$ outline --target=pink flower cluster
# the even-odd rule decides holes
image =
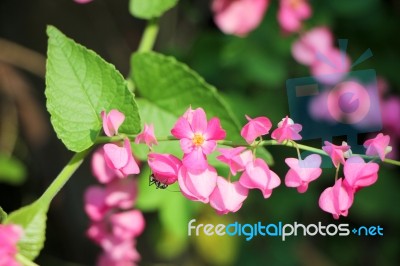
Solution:
[[[122,143],[112,143],[106,144],[94,152],[92,159],[92,173],[103,186],[96,185],[89,187],[84,194],[85,210],[91,221],[91,224],[87,232],[87,236],[102,247],[103,252],[99,258],[97,265],[103,266],[122,265],[135,265],[140,259],[140,255],[136,249],[136,238],[143,232],[145,225],[145,221],[142,213],[138,210],[133,209],[137,195],[137,185],[135,180],[130,175],[139,173],[139,167],[132,155],[131,146],[129,139],[125,139]],[[111,137],[118,134],[118,129],[126,117],[117,110],[112,110],[107,114],[103,111],[101,115],[103,122],[103,129],[106,135]]]
[[[217,26],[226,34],[231,34],[243,37],[256,28],[260,24],[269,5],[270,0],[213,0],[211,9],[214,13],[214,20]],[[303,21],[311,17],[312,13],[311,7],[307,0],[280,0],[280,4],[277,17],[280,26],[285,33],[292,33],[301,30]]]
[[[255,149],[263,142],[263,136],[269,134],[272,128],[272,122],[266,117],[245,117],[248,121],[241,130],[241,135],[248,145],[230,148],[218,147],[218,143],[223,144],[226,134],[218,118],[214,117],[208,120],[205,111],[201,108],[194,109],[190,108],[179,118],[171,130],[171,134],[178,139],[183,153],[182,159],[171,154],[153,152],[153,146],[158,144],[152,125],[145,125],[144,131],[135,138],[135,143],[145,143],[150,149],[148,164],[152,173],[150,179],[160,189],[177,182],[184,197],[210,205],[219,215],[239,211],[251,189],[259,189],[265,199],[270,197],[274,189],[281,184],[281,179],[272,171],[264,160],[256,157]],[[132,210],[137,192],[135,181],[126,177],[139,172],[139,168],[132,155],[129,140],[125,139],[121,147],[116,143],[106,144],[94,153],[92,163],[94,174],[105,187],[95,186],[88,189],[85,196],[85,210],[93,222],[88,231],[88,236],[101,246],[105,252],[99,261],[99,265],[118,265],[111,263],[132,262],[139,260],[139,255],[134,248],[135,238],[143,231],[145,222],[141,213],[136,210]],[[352,156],[350,148],[344,141],[341,146],[326,142],[323,149],[331,159],[337,170],[343,165],[344,178],[335,177],[335,185],[324,190],[319,199],[320,208],[332,214],[335,219],[346,215],[354,200],[354,194],[362,188],[373,184],[377,181],[378,163],[366,162],[359,156]],[[313,153],[302,160],[299,153],[299,158],[287,158],[285,161],[289,168],[284,180],[286,186],[296,188],[299,193],[306,193],[310,183],[321,176],[321,156]],[[278,145],[290,142],[296,147],[295,140],[301,140],[302,126],[286,116],[271,133],[271,137]],[[379,133],[376,137],[365,142],[366,154],[384,160],[386,155],[390,150],[389,137]],[[123,114],[113,109],[109,114],[102,113],[104,131],[109,137],[118,134],[118,128],[123,121]],[[208,156],[215,151],[219,152],[217,159],[229,167],[230,172],[227,178],[220,176],[215,168],[208,163]]]
[[[202,108],[193,109],[189,108],[177,121],[171,131],[172,135],[178,139],[182,150],[184,154],[182,160],[170,154],[149,153],[148,163],[152,171],[153,178],[162,185],[169,185],[178,181],[182,194],[190,200],[208,203],[220,214],[225,214],[229,212],[235,212],[240,209],[249,192],[249,189],[259,189],[265,198],[270,197],[273,189],[280,185],[280,179],[261,158],[256,158],[252,151],[244,147],[226,148],[217,148],[217,141],[223,140],[226,134],[222,127],[218,118],[207,119],[206,114]],[[242,128],[241,135],[250,145],[256,145],[261,136],[269,133],[273,125],[267,117],[258,117],[253,119],[247,116],[248,123]],[[294,123],[290,118],[286,117],[278,124],[278,128],[272,132],[272,138],[280,142],[300,139],[301,125]],[[221,154],[216,158],[229,166],[232,175],[242,174],[237,181],[231,182],[230,178],[226,179],[218,175],[216,169],[208,164],[207,156],[216,150]]]
[[[23,229],[19,225],[9,224],[0,224],[0,265],[5,266],[20,266],[21,264],[17,261],[15,257],[18,252],[17,243],[23,234]]]
[[[369,186],[377,182],[379,166],[377,163],[369,162],[366,163],[360,156],[351,156],[350,148],[345,142],[339,146],[325,141],[324,151],[331,157],[332,161],[336,168],[340,167],[340,165],[344,165],[343,170],[344,178],[340,178],[336,180],[334,186],[328,188],[323,191],[319,199],[319,205],[321,209],[332,214],[335,219],[337,219],[341,216],[347,216],[348,210],[353,203],[355,193],[364,187]],[[370,156],[376,156],[383,160],[384,160],[387,153],[391,150],[388,145],[390,140],[389,136],[385,136],[381,133],[374,138],[365,141],[364,145],[366,149],[366,154]]]
[[[334,84],[341,80],[346,75],[350,68],[351,62],[348,56],[337,48],[333,46],[333,35],[327,27],[316,27],[303,34],[292,46],[292,54],[295,60],[304,65],[309,66],[312,74],[317,80],[324,84]]]

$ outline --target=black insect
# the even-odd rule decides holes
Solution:
[[[153,185],[153,184],[155,185],[157,189],[165,189],[169,186],[168,185],[161,182],[156,179],[153,174],[150,174],[149,179],[149,186]]]

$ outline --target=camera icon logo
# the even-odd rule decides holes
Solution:
[[[324,141],[331,141],[335,137],[345,137],[347,142],[351,147],[352,153],[364,153],[364,147],[358,144],[358,138],[359,134],[379,131],[382,129],[382,125],[377,84],[376,72],[372,69],[352,71],[345,73],[336,73],[332,75],[301,77],[287,80],[286,84],[289,106],[290,115],[293,120],[303,125],[303,129],[302,134],[303,140],[321,139],[321,146]],[[369,49],[351,66],[353,67],[359,64],[373,55]],[[323,167],[332,167],[329,158],[324,158]],[[339,44],[347,44],[347,41],[340,40]],[[320,56],[321,60],[325,60],[323,56]],[[324,82],[328,80],[337,82]]]

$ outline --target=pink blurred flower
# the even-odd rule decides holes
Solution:
[[[125,115],[117,110],[113,108],[108,114],[104,111],[101,112],[101,116],[103,121],[103,129],[106,135],[110,137],[118,134],[118,129],[125,119]]]
[[[101,246],[104,251],[105,255],[107,259],[106,262],[108,262],[107,266],[114,265],[127,265],[122,263],[126,263],[140,260],[140,255],[137,251],[135,247],[135,241],[130,239],[127,240],[118,238],[118,237],[111,236],[106,238],[102,241]]]
[[[317,60],[317,54],[324,54],[332,48],[333,44],[333,36],[329,28],[325,27],[316,27],[307,32],[300,37],[297,41],[293,43],[292,48],[292,54],[295,60],[304,65],[310,65]]]
[[[266,117],[258,117],[253,119],[246,115],[246,118],[249,122],[242,128],[241,132],[241,136],[245,139],[248,144],[250,144],[257,138],[263,135],[268,134],[270,129],[271,129],[272,125],[271,121]]]
[[[85,191],[84,198],[84,208],[86,213],[89,217],[90,219],[94,221],[98,221],[102,220],[109,209],[109,205],[108,207],[106,203],[105,204],[106,190],[99,186],[91,186]]]
[[[99,266],[134,266],[138,265],[137,263],[131,260],[121,260],[115,261],[106,253],[104,253],[100,255],[96,265]],[[138,261],[140,259],[140,255],[138,254],[136,250],[133,251],[136,252],[139,257]]]
[[[145,123],[143,132],[137,135],[137,136],[135,139],[135,144],[144,143],[149,147],[151,147],[153,144],[156,145],[158,144],[154,132],[154,128],[153,124],[148,125],[146,124]]]
[[[195,201],[200,201],[204,203],[209,203],[209,198],[216,186],[217,178],[217,172],[213,167],[209,166],[204,170],[199,170],[189,169],[184,166],[179,169],[178,180],[179,184],[182,194],[189,199]]]
[[[383,161],[385,158],[386,154],[392,150],[393,149],[389,146],[390,138],[388,135],[384,135],[380,132],[375,138],[367,140],[364,142],[364,146],[367,150],[366,151],[366,155],[373,156],[379,155],[380,159]]]
[[[136,181],[131,179],[124,179],[122,180],[116,180],[108,184],[105,188],[98,186],[92,186],[88,188],[85,192],[84,197],[85,211],[89,217],[93,221],[99,221],[103,219],[111,208],[129,209],[133,206],[137,196],[137,188]]]
[[[347,216],[348,210],[351,206],[353,202],[354,198],[354,193],[352,188],[348,187],[344,181],[340,177],[335,183],[333,187],[329,187],[324,190],[320,196],[319,201],[319,205],[321,209],[332,214],[334,219],[338,219],[341,215],[343,216]]]
[[[338,167],[340,163],[342,164],[346,163],[344,158],[351,152],[350,149],[351,147],[347,145],[347,143],[343,141],[341,146],[335,145],[325,140],[324,144],[326,145],[321,148],[331,157],[333,163],[336,168]]]
[[[165,154],[149,153],[148,158],[148,163],[151,170],[153,174],[154,178],[163,184],[169,185],[175,183],[178,178],[179,167],[180,168],[182,164],[180,160],[176,157],[170,154]]]
[[[235,175],[238,171],[242,171],[245,167],[245,162],[244,164],[242,159],[241,161],[241,153],[247,148],[243,147],[237,147],[235,148],[219,148],[218,151],[222,154],[218,156],[217,155],[217,159],[224,163],[228,165],[232,174]],[[248,160],[252,160],[252,154],[250,150],[250,154],[251,158]]]
[[[282,29],[286,32],[296,32],[300,30],[302,25],[302,21],[307,19],[312,15],[312,11],[310,6],[306,0],[280,0],[280,4],[278,12],[278,21]]]
[[[115,213],[110,216],[110,223],[111,221],[113,235],[120,239],[131,239],[140,235],[144,231],[145,225],[145,220],[142,213],[138,210],[133,210],[124,212]]]
[[[75,2],[79,4],[84,4],[92,2],[94,0],[72,0]]]
[[[18,266],[21,264],[14,258],[18,252],[17,244],[20,239],[23,235],[23,230],[21,226],[13,224],[0,224],[0,265],[5,266]]]
[[[226,134],[220,124],[220,120],[217,118],[213,118],[208,122],[204,111],[201,107],[193,111],[189,108],[185,115],[190,118],[180,117],[171,131],[172,135],[179,139],[180,139],[180,145],[184,153],[183,164],[186,168],[195,169],[206,169],[208,165],[206,158],[206,156],[215,150],[217,143],[216,141],[224,139]]]
[[[224,33],[236,35],[242,37],[246,36],[249,32],[255,29],[261,22],[268,6],[269,0],[213,0],[212,7],[214,14],[214,20],[216,24]]]
[[[361,157],[357,156],[353,156],[346,160],[344,167],[344,175],[345,177],[343,182],[354,190],[355,192],[364,187],[369,186],[373,184],[377,181],[378,175],[379,165],[376,163],[370,163],[372,162],[365,163]]]
[[[226,214],[229,212],[234,212],[238,211],[241,207],[244,201],[248,195],[248,189],[244,187],[237,181],[232,183],[228,181],[222,177],[218,176],[217,181],[217,185],[210,197],[210,205],[215,209],[218,214]]]
[[[243,187],[251,189],[256,188],[260,190],[265,198],[270,197],[273,189],[279,186],[281,182],[278,176],[274,172],[270,170],[267,164],[260,158],[257,158],[253,161],[249,162],[246,166],[245,170],[241,176],[239,182]]]
[[[133,179],[126,178],[121,180],[116,180],[108,184],[105,190],[105,201],[106,205],[111,207],[123,209],[127,209],[132,208],[135,203],[137,197],[138,191],[137,182]]]
[[[287,116],[285,117],[287,118],[282,119],[282,121],[278,123],[278,128],[277,128],[272,132],[271,137],[281,143],[286,140],[301,140],[302,138],[300,134],[299,133],[302,129],[302,125],[294,123],[294,121]]]
[[[86,232],[87,237],[97,244],[100,244],[105,238],[109,236],[109,228],[108,221],[107,221],[104,219],[96,222],[92,222]]]
[[[382,121],[384,129],[385,130],[390,133],[396,135],[398,139],[400,136],[400,125],[399,121],[400,113],[400,98],[398,97],[392,96],[381,102],[381,105]]]
[[[115,179],[122,178],[125,176],[119,171],[113,169],[109,167],[106,163],[104,156],[104,152],[103,148],[98,148],[93,154],[92,156],[91,165],[93,175],[96,177],[99,182],[105,184],[110,182]]]
[[[317,179],[321,175],[322,171],[320,167],[321,163],[321,156],[316,154],[312,154],[308,156],[303,160],[299,160],[295,158],[289,158],[285,159],[286,164],[291,168],[285,176],[285,185],[288,187],[296,187],[299,193],[304,193],[308,188],[308,183]]]
[[[311,65],[311,73],[320,83],[331,85],[337,83],[341,80],[346,76],[350,69],[351,65],[351,61],[345,52],[343,52],[338,49],[334,47],[326,51],[322,54],[317,53],[317,59]]]
[[[112,143],[105,144],[103,147],[104,151],[104,156],[107,166],[114,170],[118,170],[124,177],[131,174],[139,174],[140,170],[132,154],[131,147],[129,139],[126,138],[124,141],[123,148],[117,145]]]

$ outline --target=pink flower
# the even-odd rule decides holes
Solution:
[[[321,175],[322,171],[320,167],[321,163],[321,156],[316,154],[312,154],[308,156],[303,160],[299,160],[295,158],[289,158],[285,159],[286,164],[291,168],[285,176],[285,185],[288,187],[296,187],[299,193],[304,193],[308,188],[308,183],[317,179]]]
[[[214,20],[216,24],[223,32],[227,34],[231,34],[243,37],[247,35],[251,31],[255,29],[261,22],[266,11],[268,4],[269,0],[213,0],[212,7],[214,14]]]
[[[334,219],[338,219],[340,215],[347,216],[348,210],[351,206],[353,202],[354,197],[354,193],[352,188],[348,187],[345,182],[342,182],[342,177],[335,182],[334,186],[325,189],[320,196],[319,201],[319,205],[321,209],[332,214]]]
[[[170,154],[165,154],[149,153],[148,158],[148,163],[151,170],[153,174],[154,178],[163,184],[169,185],[175,183],[178,178],[178,173],[180,168],[182,164],[180,160],[176,157]]]
[[[75,0],[73,1],[79,4],[84,4],[92,2],[94,0]]]
[[[329,28],[325,27],[316,27],[302,35],[292,46],[292,54],[295,60],[304,65],[310,65],[317,60],[317,54],[324,54],[332,48],[333,44],[333,36]]]
[[[213,167],[209,166],[204,170],[198,170],[188,169],[184,166],[182,166],[179,171],[178,178],[179,185],[182,193],[185,197],[191,200],[196,201],[200,201],[204,203],[209,203],[209,198],[216,186],[217,178],[217,172]]]
[[[142,213],[138,210],[133,210],[129,211],[111,214],[110,221],[111,222],[113,235],[120,239],[131,239],[140,235],[144,231],[145,225],[145,221]]]
[[[104,218],[103,220],[95,222],[92,222],[87,231],[86,232],[87,237],[91,239],[93,241],[98,244],[102,244],[101,243],[105,238],[109,236],[109,229],[108,220],[107,222]]]
[[[388,135],[384,135],[380,132],[375,138],[371,139],[368,140],[364,142],[364,146],[367,150],[366,151],[366,155],[373,156],[379,155],[379,156],[382,161],[385,159],[386,153],[390,152],[391,151],[391,147],[389,146],[390,138]]]
[[[213,118],[207,123],[206,114],[202,108],[198,108],[193,111],[189,108],[185,115],[190,118],[180,117],[171,131],[172,135],[179,139],[180,139],[180,145],[184,153],[183,164],[186,168],[195,169],[206,169],[208,165],[207,163],[206,156],[215,150],[217,144],[216,141],[224,139],[226,134],[224,130],[222,129],[218,118]]]
[[[326,145],[321,148],[331,157],[333,163],[336,168],[338,167],[340,163],[343,164],[345,163],[345,159],[344,158],[350,151],[350,146],[348,146],[346,142],[343,141],[341,146],[335,145],[327,141],[325,141],[324,144]]]
[[[246,118],[249,122],[242,128],[241,132],[241,136],[245,139],[247,143],[251,144],[256,138],[269,133],[270,128],[271,129],[272,125],[271,121],[266,117],[258,117],[253,119],[246,115]]]
[[[364,187],[369,186],[373,184],[377,181],[378,175],[379,165],[376,163],[370,163],[372,162],[365,163],[361,157],[357,156],[353,156],[346,160],[344,167],[344,175],[345,177],[344,182],[349,187],[353,188],[355,192]]]
[[[399,119],[398,119],[400,115],[400,97],[391,96],[381,103],[381,105],[382,121],[384,129],[392,134],[392,139],[394,135],[395,136],[400,137],[400,126]]]
[[[105,184],[110,182],[115,179],[119,179],[124,177],[122,173],[120,171],[110,168],[106,163],[104,156],[104,152],[103,148],[98,148],[93,154],[92,156],[91,165],[93,175],[96,177],[99,182]]]
[[[109,206],[105,203],[105,199],[106,195],[105,189],[99,186],[91,186],[85,191],[84,198],[85,206],[84,206],[86,213],[89,217],[90,219],[94,221],[101,221],[109,209]]]
[[[120,264],[121,262],[138,261],[140,258],[140,256],[136,249],[134,245],[135,241],[122,239],[112,236],[106,238],[102,241],[101,246],[103,249],[107,258],[108,265],[127,265],[125,264]]]
[[[0,265],[5,266],[19,266],[20,264],[15,258],[18,252],[17,244],[20,239],[23,235],[23,230],[21,226],[13,224],[0,224]]]
[[[114,170],[118,170],[124,177],[131,174],[139,174],[140,170],[136,162],[133,157],[130,143],[129,139],[124,139],[124,146],[122,147],[112,143],[105,144],[103,147],[104,151],[104,157],[107,164],[110,168]]]
[[[272,195],[272,190],[280,185],[281,182],[278,176],[274,172],[270,170],[267,164],[261,159],[258,158],[253,161],[249,162],[246,166],[245,170],[241,176],[239,182],[243,187],[251,189],[256,188],[260,190],[263,194],[264,198],[268,198]]]
[[[319,82],[330,85],[338,82],[343,79],[343,78],[349,71],[351,66],[351,62],[349,57],[345,53],[341,51],[336,48],[331,48],[330,50],[326,51],[322,54],[317,54],[318,59],[313,62],[311,66],[311,73]]]
[[[148,125],[146,124],[145,123],[143,132],[137,135],[137,136],[135,139],[135,143],[137,144],[142,143],[146,143],[146,145],[150,147],[154,144],[154,145],[158,145],[157,140],[154,134],[154,128],[153,124]]]
[[[87,214],[92,221],[99,221],[103,219],[106,214],[111,208],[115,207],[123,209],[127,209],[133,206],[137,196],[137,185],[135,180],[131,179],[123,179],[121,180],[116,180],[110,183],[104,188],[97,186],[92,186],[88,188],[85,192],[84,198],[85,206],[85,210]]]
[[[286,140],[301,140],[302,138],[300,134],[299,133],[302,129],[302,125],[298,124],[295,124],[293,120],[286,116],[286,118],[282,119],[282,121],[278,123],[278,128],[273,131],[271,135],[271,137],[281,143]]]
[[[101,111],[101,115],[103,122],[103,129],[106,135],[110,137],[118,134],[118,129],[125,119],[125,115],[117,110],[113,108],[107,115],[105,111]]]
[[[138,192],[138,189],[136,180],[126,178],[121,180],[116,180],[108,184],[105,190],[105,198],[104,200],[106,205],[112,207],[116,207],[122,209],[127,209],[132,208],[136,200]]]
[[[218,175],[217,181],[217,185],[210,197],[210,205],[215,209],[218,214],[226,214],[229,212],[234,212],[238,211],[241,207],[244,201],[248,195],[248,189],[244,187],[237,181],[232,183],[223,178]]]
[[[128,252],[133,252],[134,254],[133,256],[136,258],[133,262],[131,259],[121,260],[113,260],[113,258],[109,255],[106,253],[104,253],[100,255],[96,265],[99,266],[135,266],[138,264],[134,263],[139,260],[140,260],[140,255],[135,248],[131,248],[133,249]]]
[[[243,152],[246,148],[244,147],[238,147],[234,148],[219,148],[218,151],[222,154],[218,156],[217,155],[217,159],[224,163],[228,165],[233,175],[236,175],[237,172],[240,171],[244,170],[245,166],[245,164],[249,161],[253,159],[252,153],[251,151],[243,153],[246,155],[242,155],[242,150]],[[243,161],[245,160],[246,162]]]
[[[280,25],[285,32],[296,32],[300,30],[302,25],[302,21],[309,18],[312,13],[311,7],[306,0],[280,0],[280,6],[278,12],[278,21]]]

